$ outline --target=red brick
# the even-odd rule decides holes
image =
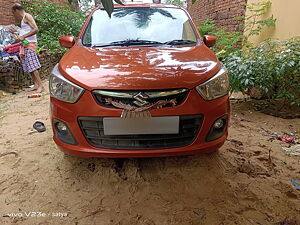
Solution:
[[[0,25],[6,25],[11,24],[15,22],[13,16],[11,12],[11,7],[15,1],[16,0],[0,0]]]
[[[14,3],[19,2],[16,0],[0,0],[0,25],[7,25],[15,23],[15,21],[11,11],[11,7],[12,7]],[[51,1],[55,1],[62,5],[64,4],[68,4],[68,1],[66,0],[53,0]]]
[[[238,31],[242,32],[243,28],[244,20],[242,19],[236,19],[236,17],[245,15],[245,4],[247,0],[197,0],[193,5],[190,0],[188,3],[188,10],[192,17],[195,22],[203,22],[207,19],[213,20],[217,26],[223,27],[231,31]]]

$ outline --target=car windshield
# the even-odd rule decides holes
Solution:
[[[99,9],[94,12],[82,37],[82,45],[92,47],[103,46],[110,46],[149,45],[170,44],[168,45],[196,44],[197,38],[190,20],[185,11],[179,8],[153,7],[122,7],[118,8],[115,8],[110,19],[105,10]]]

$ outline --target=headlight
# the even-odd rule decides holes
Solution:
[[[68,80],[62,76],[58,69],[58,63],[53,69],[51,76],[50,75],[49,88],[51,96],[59,100],[70,103],[74,103],[80,98],[84,91],[84,89]]]
[[[225,67],[222,67],[218,73],[213,77],[204,83],[196,87],[196,89],[202,97],[206,100],[213,100],[219,98],[228,94],[229,90],[229,82],[228,73]]]

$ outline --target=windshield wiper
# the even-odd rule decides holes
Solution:
[[[157,41],[141,40],[125,40],[123,41],[118,41],[112,42],[108,44],[104,44],[94,45],[91,47],[99,47],[116,46],[124,46],[141,45],[162,45],[163,43]]]
[[[129,46],[140,45],[138,46],[145,45],[183,45],[190,44],[194,44],[197,42],[190,40],[173,40],[162,43],[162,42],[146,40],[140,40],[136,39],[138,40],[129,40],[117,41],[106,44],[97,44],[90,46],[93,47],[99,47],[118,46]]]
[[[194,44],[197,42],[190,40],[173,40],[163,43],[166,45],[181,45],[190,44]]]

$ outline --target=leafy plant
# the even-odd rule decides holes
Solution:
[[[124,4],[122,0],[94,0],[95,4],[97,5],[101,4],[108,14],[110,17],[112,13],[114,8],[114,2],[115,2],[122,5]]]
[[[216,44],[212,49],[220,58],[224,58],[225,57],[232,52],[235,51],[241,47],[237,44],[242,40],[244,36],[239,32],[233,32],[227,31],[223,28],[221,28],[215,25],[212,20],[208,19],[203,23],[199,24],[198,28],[201,35],[201,36],[208,35],[208,34],[216,36],[218,38]]]
[[[242,52],[235,52],[231,54],[223,60],[224,65],[225,65],[230,73],[232,91],[240,91],[245,93],[251,88],[256,88],[262,91],[266,95],[268,99],[283,99],[285,103],[300,105],[300,37],[294,38],[284,42],[274,41],[268,41],[262,42],[259,46],[251,48]]]
[[[184,2],[180,0],[167,0],[166,3],[166,4],[170,4],[183,6],[184,4]]]
[[[84,12],[85,15],[89,15],[91,11],[95,8],[95,3],[90,0],[77,0],[77,3],[78,1],[78,8],[80,8],[80,10]],[[73,0],[75,1],[76,1],[76,0]]]
[[[79,33],[85,17],[81,11],[72,11],[70,6],[61,6],[53,2],[48,1],[44,0],[22,0],[22,4],[23,4],[26,10],[34,16],[40,31],[38,35],[39,46],[40,46],[46,49],[51,53],[62,53],[63,49],[59,45],[58,38],[62,36],[68,35],[72,35],[77,36]]]
[[[245,20],[244,29],[243,45],[247,47],[252,46],[252,43],[249,42],[249,37],[256,36],[260,34],[265,27],[274,27],[276,22],[276,18],[275,20],[272,14],[269,18],[263,18],[263,17],[271,6],[272,5],[271,1],[265,1],[263,2],[254,3],[250,4],[246,4],[246,6],[248,13],[247,15],[243,17],[238,17]]]
[[[112,13],[114,8],[114,2],[118,4],[124,5],[123,0],[68,0],[68,1],[71,5],[75,5],[74,4],[78,6],[80,5],[84,7],[82,8],[86,8],[86,5],[88,10],[89,10],[89,6],[92,4],[94,4],[94,6],[102,5],[104,9],[105,9],[109,16],[111,16]]]

